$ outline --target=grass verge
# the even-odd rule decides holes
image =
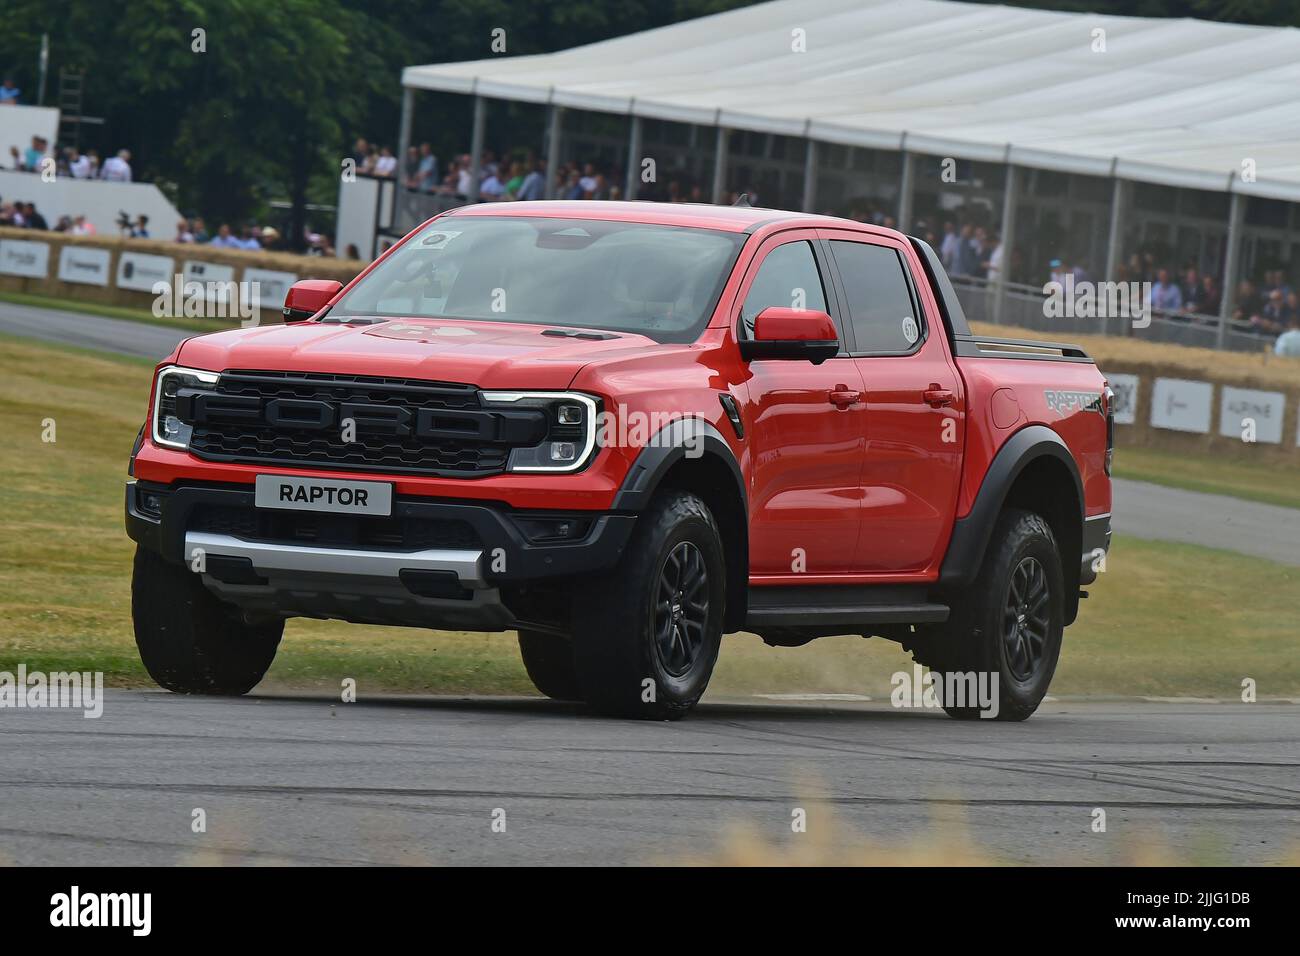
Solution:
[[[1246,463],[1207,456],[1190,456],[1168,451],[1138,447],[1120,447],[1115,450],[1114,477],[1150,482],[1171,488],[1225,495],[1285,507],[1300,508],[1300,485],[1294,481],[1295,468],[1286,464],[1272,461]]]
[[[3,479],[0,483],[0,668],[102,670],[115,685],[149,684],[136,655],[130,624],[130,560],[133,546],[123,531],[122,491],[129,448],[141,421],[149,385],[150,365],[4,337],[0,342],[0,434],[5,435]],[[1300,654],[1296,654],[1295,608],[1300,602],[1300,570],[1220,551],[1118,538],[1103,577],[1069,632],[1053,694],[1233,697],[1245,676],[1256,679],[1262,697],[1300,695]],[[512,636],[353,626],[341,623],[293,620],[265,685],[337,690],[343,677],[356,678],[361,689],[438,693],[531,693]],[[769,649],[752,635],[737,635],[725,641],[712,694],[851,693],[888,697],[892,672],[910,668],[910,659],[894,643],[846,637],[825,639],[798,649]],[[43,421],[54,418],[56,442],[42,441]]]

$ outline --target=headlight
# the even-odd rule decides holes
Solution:
[[[597,400],[585,394],[572,392],[483,392],[483,400],[490,404],[506,404],[523,408],[539,408],[546,412],[548,428],[545,440],[539,445],[511,450],[506,470],[516,472],[572,472],[586,465],[595,451],[599,406]]]
[[[188,448],[193,429],[192,423],[185,422],[177,414],[177,397],[180,390],[186,388],[199,388],[216,384],[220,377],[218,373],[175,366],[167,366],[158,372],[154,391],[155,395],[152,417],[152,440],[160,446],[184,450]]]

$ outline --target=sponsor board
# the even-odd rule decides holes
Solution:
[[[1114,409],[1114,419],[1117,424],[1131,425],[1135,423],[1136,417],[1140,379],[1137,375],[1125,374],[1111,374],[1107,373],[1106,378],[1114,393],[1113,403]]]
[[[1150,423],[1154,427],[1169,430],[1206,434],[1210,433],[1213,393],[1214,387],[1212,383],[1173,378],[1157,378],[1154,383]]]
[[[124,251],[119,256],[116,278],[117,287],[123,289],[150,292],[157,282],[171,282],[174,261],[171,257]]]
[[[67,245],[60,251],[58,274],[59,281],[108,287],[110,280],[111,253],[108,249],[83,246]]]
[[[1223,386],[1221,390],[1219,434],[1227,437],[1240,438],[1249,430],[1252,436],[1249,440],[1274,444],[1281,444],[1286,395],[1280,392],[1262,391]]]
[[[288,289],[299,279],[296,274],[280,271],[245,268],[242,279],[242,286],[246,289],[257,283],[259,307],[277,310],[283,308]]]
[[[37,278],[45,278],[48,273],[50,247],[48,243],[24,240],[6,239],[0,241],[0,274]]]
[[[224,303],[228,301],[230,289],[227,284],[234,282],[234,266],[192,260],[188,260],[184,262],[182,275],[185,284],[198,283],[203,287],[205,296],[208,301]]]

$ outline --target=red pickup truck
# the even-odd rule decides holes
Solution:
[[[724,633],[745,630],[783,647],[844,633],[898,640],[936,675],[984,675],[997,684],[992,708],[945,695],[941,704],[956,717],[1027,718],[1046,693],[1067,627],[1109,548],[1112,405],[1104,377],[1078,347],[974,336],[935,253],[921,240],[858,222],[757,208],[588,202],[511,202],[462,207],[421,225],[351,282],[301,281],[288,293],[283,323],[189,338],[157,368],[146,421],[131,456],[125,516],[137,548],[133,585],[134,630],[145,667],[161,686],[182,693],[243,694],[269,667],[289,616],[481,631],[516,630],[526,669],[541,693],[619,715],[672,719],[688,712],[706,689]]]

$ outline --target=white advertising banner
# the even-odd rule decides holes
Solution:
[[[117,288],[139,291],[152,292],[156,283],[163,282],[170,288],[173,284],[174,261],[171,257],[124,251],[119,256],[116,280]]]
[[[1164,429],[1205,434],[1210,433],[1213,392],[1213,383],[1171,378],[1157,378],[1154,383],[1150,421],[1152,426]]]
[[[1222,386],[1219,433],[1223,436],[1275,444],[1281,444],[1286,395],[1279,392],[1261,391]]]
[[[58,278],[62,281],[73,283],[107,286],[110,280],[111,255],[109,249],[68,245],[60,251]]]
[[[48,243],[24,240],[5,239],[0,241],[0,273],[11,275],[35,278],[45,278],[48,274],[50,248]]]
[[[261,308],[279,309],[283,307],[288,290],[297,280],[297,275],[287,272],[247,268],[243,272],[242,291],[246,305],[253,288],[252,283],[256,283],[259,304]]]
[[[1107,373],[1106,378],[1114,393],[1114,419],[1117,424],[1135,424],[1140,380],[1139,376],[1128,374],[1113,374]]]
[[[204,299],[210,302],[226,303],[230,298],[228,284],[234,282],[234,267],[215,263],[187,260],[183,267],[184,282],[187,290],[193,282],[202,286],[204,290]]]

